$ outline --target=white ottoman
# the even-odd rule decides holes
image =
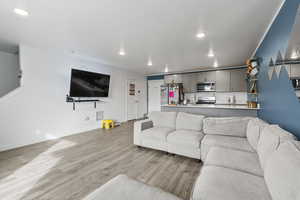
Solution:
[[[84,200],[181,200],[181,199],[169,193],[163,191],[157,188],[152,187],[144,184],[135,180],[131,179],[125,175],[119,175],[102,186],[86,197]]]

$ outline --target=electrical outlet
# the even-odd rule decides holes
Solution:
[[[97,111],[96,114],[96,121],[100,121],[104,119],[104,111]]]

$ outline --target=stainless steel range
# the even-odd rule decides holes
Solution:
[[[198,97],[198,102],[197,100],[196,104],[215,104],[216,102],[216,97],[214,96],[210,97]]]

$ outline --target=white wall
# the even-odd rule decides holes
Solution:
[[[21,87],[0,99],[0,151],[60,137],[93,129],[99,128],[100,124],[96,120],[96,111],[104,111],[104,117],[122,121],[126,121],[126,79],[136,79],[138,83],[137,86],[143,92],[140,98],[141,106],[139,116],[141,117],[146,111],[146,81],[144,76],[105,65],[80,57],[53,50],[43,50],[21,45],[20,50],[20,62],[23,73],[23,77]],[[102,73],[106,73],[111,74],[111,83],[110,98],[104,99],[108,103],[98,103],[97,109],[94,109],[93,103],[85,103],[77,104],[76,111],[72,111],[72,103],[65,103],[65,98],[69,91],[71,67]]]
[[[18,87],[20,82],[18,77],[19,69],[18,55],[13,54],[0,51],[0,97],[5,95]]]

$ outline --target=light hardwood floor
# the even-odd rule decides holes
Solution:
[[[66,137],[58,140],[41,143],[17,149],[0,153],[0,200],[31,200],[35,199],[40,200],[77,200],[81,199],[112,178],[119,174],[126,174],[131,177],[151,185],[155,186],[172,193],[184,199],[188,200],[195,180],[200,170],[201,165],[198,161],[184,157],[167,155],[163,152],[143,148],[139,149],[133,145],[133,123],[126,123],[119,127],[108,131],[102,130],[96,130]]]

